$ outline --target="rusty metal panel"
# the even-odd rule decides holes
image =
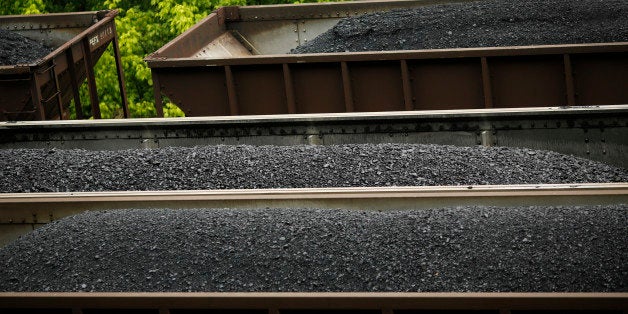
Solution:
[[[219,58],[222,57],[241,57],[251,55],[251,52],[244,47],[231,33],[225,32],[200,50],[193,56],[196,57]]]
[[[615,53],[613,54],[595,54],[585,55],[575,54],[571,56],[576,94],[576,103],[579,105],[603,105],[623,103],[628,103],[628,53]]]
[[[221,116],[230,114],[225,80],[225,73],[223,67],[207,67],[205,68],[196,67],[192,68],[182,68],[160,69],[156,72],[159,77],[159,82],[162,93],[171,101],[177,103],[184,111],[187,116]]]
[[[281,21],[266,21],[243,23],[233,23],[229,27],[237,32],[247,39],[247,41],[253,49],[254,54],[262,54],[285,53],[296,47],[299,43],[299,33],[297,29],[297,22],[280,20]]]
[[[225,31],[224,18],[220,18],[224,15],[224,9],[219,10],[211,14],[186,31],[175,39],[165,45],[150,56],[169,57],[191,57],[216,38],[220,36]]]
[[[24,118],[34,113],[34,109],[31,102],[31,107],[27,108],[31,98],[30,91],[30,87],[31,81],[29,75],[5,75],[0,80],[0,104],[3,104],[0,113],[0,121],[13,120],[18,120]],[[27,113],[24,111],[30,111]]]
[[[490,72],[494,104],[495,108],[524,107],[559,106],[567,105],[565,80],[563,59],[562,55],[545,56],[503,57],[487,58]]]
[[[399,62],[357,62],[348,64],[350,80],[353,96],[353,110],[359,112],[390,111],[395,111],[404,110],[404,101],[402,85],[401,67]]]
[[[253,114],[277,114],[288,113],[288,110],[282,65],[251,65],[249,66],[233,66],[232,68],[238,107],[238,113],[246,115]]]
[[[472,109],[484,107],[482,88],[482,78],[480,60],[475,58],[461,58],[463,59],[427,60],[413,60],[408,62],[413,106],[415,110],[448,109]]]
[[[334,63],[298,64],[289,64],[292,75],[294,89],[296,101],[296,109],[297,113],[314,113],[337,112],[343,112],[345,107],[344,102],[344,95],[342,85],[342,77],[340,63]]]

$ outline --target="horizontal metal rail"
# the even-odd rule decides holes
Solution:
[[[560,313],[579,313],[583,310],[596,311],[605,311],[596,313],[624,313],[628,308],[628,293],[0,293],[0,309],[39,309],[36,313],[46,313],[45,309],[67,309],[69,313],[87,313],[91,310],[109,310],[112,314],[119,310],[127,310],[127,313],[140,310],[144,313],[156,313],[163,314],[176,313],[180,310],[208,310],[204,313],[261,313],[265,314],[294,313],[366,313],[373,314],[412,313],[427,313],[406,311],[454,310],[456,314],[479,310],[483,313],[507,314],[523,312],[528,313],[562,310]]]
[[[288,145],[386,143],[423,143],[465,146],[504,146],[551,150],[561,153],[574,155],[627,168],[628,130],[628,104],[596,107],[553,107],[518,109],[439,110],[418,112],[387,112],[281,115],[265,115],[222,117],[206,117],[171,119],[145,119],[86,121],[59,121],[0,123],[0,148],[78,148],[100,150],[113,150],[139,148],[153,148],[173,146],[222,145]]]
[[[628,204],[628,183],[605,183],[598,184],[519,185],[505,186],[456,186],[408,187],[330,188],[235,190],[157,191],[81,192],[53,193],[10,193],[0,194],[0,246],[8,243],[22,234],[28,233],[37,227],[61,218],[87,211],[98,210],[110,210],[130,208],[169,208],[173,209],[196,208],[310,208],[380,210],[400,210],[474,205],[510,207],[515,206],[601,205],[620,204]]]
[[[148,208],[250,208],[281,207],[302,208],[306,207],[378,210],[399,210],[471,205],[499,206],[568,205],[587,205],[628,204],[628,183],[598,183],[593,184],[519,185],[491,186],[448,186],[400,187],[332,188],[283,189],[225,190],[134,191],[35,193],[8,193],[0,194],[1,223],[24,221],[34,223],[48,222],[47,218],[58,219],[60,212],[65,214],[80,211],[141,207]]]

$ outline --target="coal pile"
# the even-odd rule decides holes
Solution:
[[[23,36],[16,32],[0,29],[0,66],[23,64],[28,64],[40,58],[44,57],[48,54],[53,51],[53,49],[44,45],[39,42]]]
[[[293,50],[292,53],[313,53],[402,50],[511,46],[614,42],[628,41],[628,0],[529,0],[525,1],[513,0],[493,0],[428,6],[410,9],[396,10],[383,13],[376,13],[343,19],[334,27],[313,40]]]
[[[581,158],[545,151],[505,147],[461,147],[442,145],[397,144],[361,144],[363,145],[299,146],[233,146],[175,147],[155,149],[138,149],[114,151],[63,150],[51,149],[12,149],[0,150],[0,193],[84,191],[217,189],[301,188],[316,187],[409,186],[516,184],[535,184],[628,182],[628,170],[618,168]]]
[[[49,224],[0,249],[0,291],[495,291],[623,291],[628,290],[628,205],[619,206],[498,208],[494,207],[463,207],[443,209],[396,211],[325,210],[309,209],[199,209],[189,210],[143,209],[84,213]]]

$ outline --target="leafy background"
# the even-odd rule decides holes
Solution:
[[[218,7],[230,5],[251,5],[314,2],[323,2],[328,0],[150,0],[19,0],[0,0],[0,15],[15,14],[31,14],[118,9],[120,14],[116,17],[116,22],[131,117],[152,117],[156,116],[152,86],[151,73],[143,59],[147,55],[153,52],[186,30]],[[95,67],[96,81],[99,96],[102,118],[118,118],[123,117],[112,48],[110,44],[107,52],[101,57]],[[173,104],[167,103],[164,107],[164,116],[169,117],[184,116],[183,112]],[[84,107],[83,112],[90,113],[90,107],[86,84],[81,88],[81,99]],[[70,108],[72,118],[75,117],[73,104]]]

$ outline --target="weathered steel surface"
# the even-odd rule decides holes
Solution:
[[[39,40],[56,49],[48,55],[30,64],[0,66],[0,120],[34,120],[63,119],[68,117],[67,109],[71,100],[80,105],[78,98],[78,88],[87,77],[89,81],[93,115],[99,117],[97,105],[97,94],[93,72],[93,67],[111,41],[117,44],[114,19],[118,11],[95,11],[55,14],[16,16],[0,16],[0,28],[11,30],[30,38]],[[128,113],[125,89],[121,88],[121,96],[124,112]],[[118,67],[118,75],[120,86],[124,85],[122,69]],[[118,59],[118,50],[115,46],[116,59]]]
[[[425,143],[470,146],[477,145],[523,147],[548,150],[575,155],[627,168],[628,162],[628,104],[598,108],[591,107],[457,110],[365,113],[356,113],[206,117],[178,119],[154,119],[24,122],[0,123],[0,148],[50,148],[119,149],[226,144],[277,145],[384,143]]]
[[[628,203],[628,183],[603,183],[601,184],[564,184],[485,186],[453,186],[342,188],[276,189],[236,190],[149,191],[99,192],[18,193],[10,193],[0,194],[0,247],[23,234],[29,232],[34,224],[43,224],[85,211],[98,210],[110,210],[132,208],[251,208],[309,208],[379,210],[396,210],[449,207],[475,205],[508,207],[513,206],[539,206],[610,205]],[[22,226],[18,230],[4,229],[9,226]]]
[[[381,2],[368,2],[328,4],[246,7],[228,7],[220,9],[145,59],[159,83],[154,85],[157,105],[161,106],[163,96],[175,103],[189,116],[217,116],[226,115],[419,110],[496,108],[628,104],[628,43],[614,43],[463,49],[285,55],[289,50],[330,28],[341,17],[400,7],[415,6],[454,1],[403,1]],[[220,44],[226,33],[240,40],[240,44],[231,41],[227,48],[233,51],[228,57],[202,52]],[[254,55],[248,56],[242,53],[246,48]]]
[[[628,309],[628,293],[394,293],[373,293],[359,292],[349,293],[329,292],[307,293],[277,293],[237,292],[235,293],[0,293],[0,309],[30,309],[39,313],[81,313],[85,310],[114,312],[123,310],[127,313],[189,313],[190,309],[205,313],[250,313],[267,314],[290,313],[359,313],[380,314],[403,313],[488,313],[496,314],[515,313],[583,313],[620,314]]]

